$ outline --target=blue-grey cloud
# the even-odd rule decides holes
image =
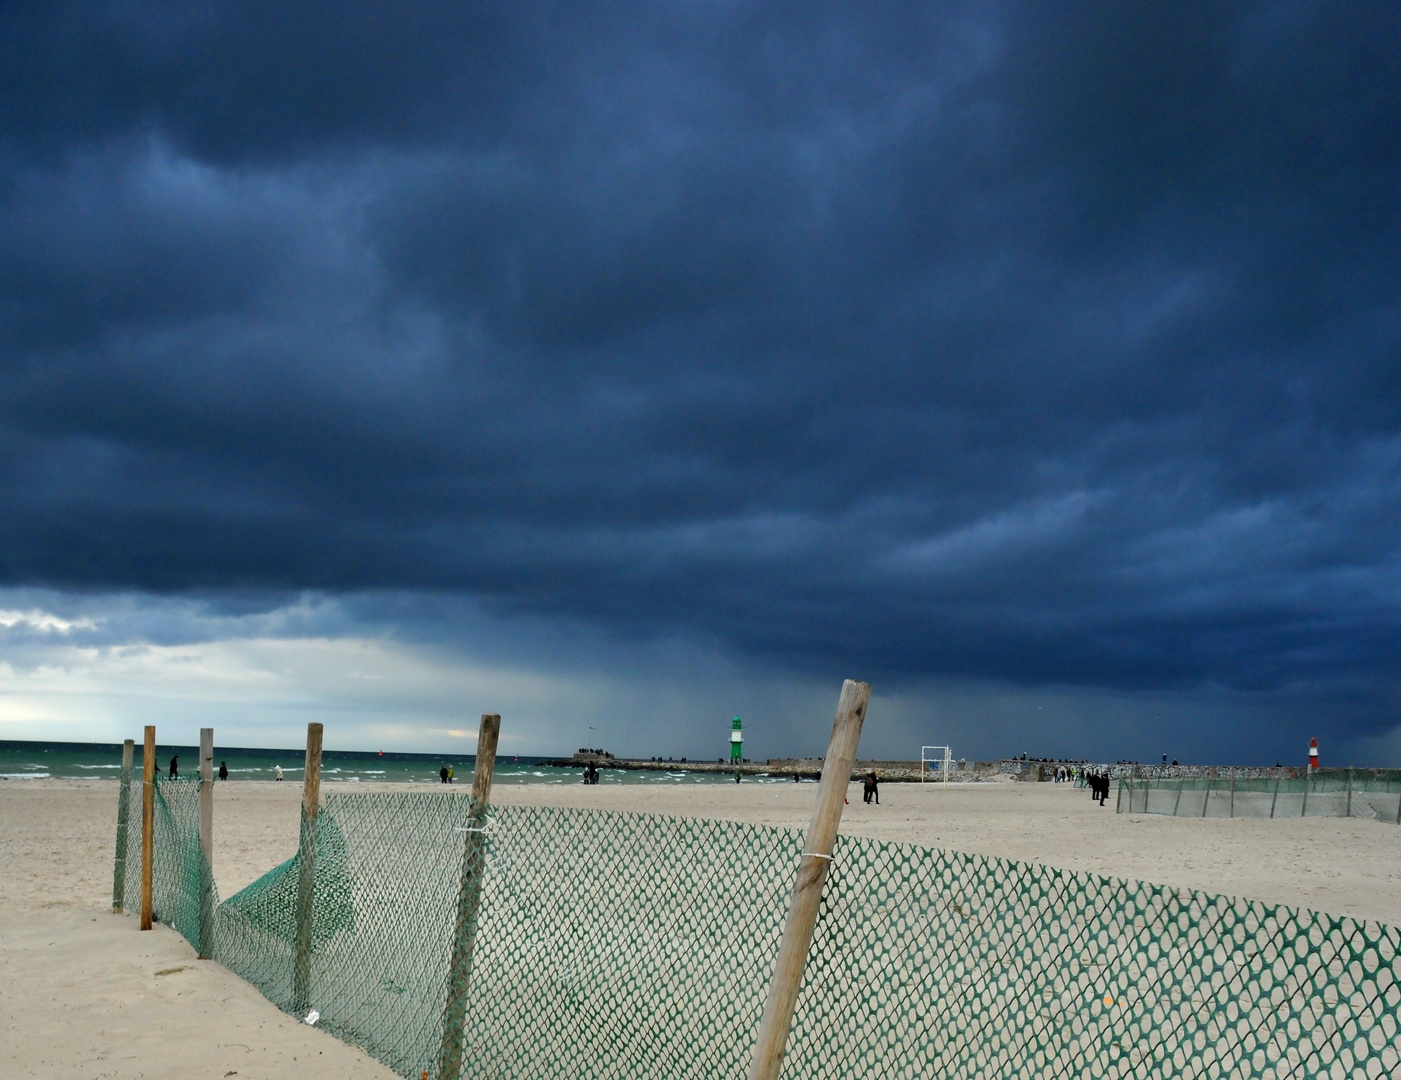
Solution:
[[[0,22],[0,582],[70,591],[174,593],[274,610],[293,596],[465,597],[502,617],[551,618],[632,641],[678,636],[788,672],[867,674],[897,687],[944,679],[1122,694],[1218,695],[1326,711],[1360,736],[1394,724],[1400,590],[1401,334],[1401,21],[1390,4],[1248,4],[632,5],[519,4],[490,13],[448,3],[399,8],[208,4],[8,5]],[[451,638],[450,624],[418,612],[413,633]]]

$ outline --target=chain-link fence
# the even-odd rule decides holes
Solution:
[[[1401,776],[1373,770],[1358,773],[1343,770],[1312,776],[1239,777],[1232,775],[1203,778],[1168,779],[1120,777],[1115,808],[1121,813],[1147,813],[1186,817],[1252,817],[1256,818],[1357,817],[1401,824]]]
[[[740,1079],[745,1077],[802,847],[798,832],[736,823],[558,808],[495,807],[481,820],[463,795],[426,793],[332,793],[317,817],[310,969],[305,1004],[293,1000],[298,862],[291,859],[218,907],[216,957],[285,1009],[314,1009],[321,1024],[408,1077],[438,1076],[445,1015],[461,1015],[461,1077],[477,1080],[611,1077]],[[839,838],[783,1068],[784,1077],[920,1078],[1395,1077],[1401,1074],[1401,933],[1384,925],[979,856],[845,837]],[[446,1008],[465,858],[485,839],[480,892],[467,1001],[459,1014]],[[196,786],[160,784],[156,865],[179,869],[198,851]],[[183,930],[193,877],[168,868],[156,910]]]

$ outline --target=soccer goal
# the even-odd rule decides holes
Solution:
[[[921,751],[921,783],[925,782],[929,777],[931,772],[937,773],[935,779],[940,779],[946,784],[949,779],[952,759],[951,748],[947,746],[922,746]]]

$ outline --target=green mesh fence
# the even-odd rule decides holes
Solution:
[[[1230,777],[1172,779],[1120,778],[1115,806],[1120,813],[1148,813],[1187,817],[1253,817],[1257,818],[1356,817],[1401,824],[1401,777],[1370,772],[1356,775],[1333,773],[1320,776],[1290,778],[1286,776],[1248,778]]]
[[[200,947],[200,915],[202,891],[207,893],[206,903],[211,911],[218,902],[212,874],[203,858],[199,837],[199,780],[158,778],[155,785],[152,908],[154,918],[177,929],[198,951]],[[121,868],[124,880],[122,890],[125,910],[139,913],[141,893],[142,809],[142,784],[138,778],[128,789],[125,826],[126,856]]]
[[[783,1069],[787,1078],[1394,1077],[1401,1075],[1401,935],[1389,926],[978,856],[843,837],[838,842]],[[801,848],[797,832],[736,823],[552,808],[497,807],[486,818],[484,867],[469,990],[463,1013],[461,1077],[483,1080],[593,1077],[742,1078],[747,1070]],[[305,1003],[326,1027],[408,1077],[437,1076],[464,852],[474,836],[470,800],[455,794],[331,794],[317,820],[311,965]],[[218,958],[291,1011],[298,863],[294,858],[218,907]]]
[[[360,1046],[400,1074],[417,1078],[431,1064],[439,1044],[464,834],[469,801],[466,797],[414,794],[330,795],[317,819],[311,964],[305,1006],[320,1013],[319,1025]],[[294,988],[295,909],[301,860],[296,856],[219,905],[217,959],[253,984],[281,1009],[302,1013]]]

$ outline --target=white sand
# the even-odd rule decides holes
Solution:
[[[214,963],[196,960],[186,942],[167,927],[140,934],[134,917],[110,915],[115,781],[0,781],[0,1076],[47,1078],[229,1077],[301,1080],[312,1077],[390,1078],[392,1074],[359,1051],[280,1013],[251,987]],[[1401,924],[1401,830],[1392,825],[1349,819],[1269,820],[1178,819],[1114,813],[1068,785],[1001,783],[948,788],[886,785],[880,807],[864,805],[854,785],[842,831],[888,840],[960,849]],[[498,787],[498,802],[580,806],[722,818],[800,828],[807,823],[816,789],[812,784],[568,785]],[[231,894],[295,852],[299,785],[235,782],[217,788],[215,873],[222,896]]]

